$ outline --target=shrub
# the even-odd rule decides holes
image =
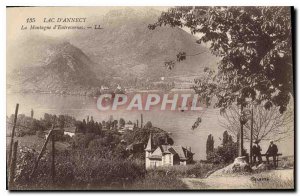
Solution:
[[[45,137],[45,133],[42,131],[37,131],[36,133],[37,137],[42,138],[44,139]]]
[[[223,146],[218,146],[213,152],[209,152],[207,155],[207,160],[213,163],[229,163],[233,162],[236,157],[237,157],[238,153],[238,144],[236,143],[229,143]]]
[[[144,165],[133,161],[114,158],[112,157],[108,158],[104,158],[95,151],[87,149],[73,150],[69,150],[58,152],[55,158],[55,184],[52,183],[51,174],[51,156],[47,153],[43,156],[33,177],[29,180],[29,176],[34,166],[34,163],[38,155],[33,149],[26,149],[19,153],[18,162],[18,166],[16,174],[16,182],[19,189],[39,189],[52,188],[66,189],[79,187],[86,188],[90,185],[100,189],[106,186],[110,186],[113,182],[120,187],[122,183],[129,184],[138,178],[143,178],[145,172]]]
[[[223,136],[222,145],[215,148],[213,147],[214,143],[214,142],[213,138],[211,134],[208,136],[207,143],[206,151],[207,157],[207,161],[211,162],[212,163],[230,163],[234,161],[234,160],[238,155],[238,144],[237,142],[233,142],[232,136],[227,133],[229,132],[225,131],[223,134]]]
[[[94,139],[95,135],[96,134],[87,133],[89,134],[76,134],[73,139],[74,139],[73,147],[78,148],[86,148],[88,147],[90,142]]]
[[[163,170],[149,170],[144,178],[137,179],[129,188],[129,189],[140,190],[174,190],[178,189],[180,190],[185,189],[187,188],[183,182],[176,175],[164,172]]]
[[[35,162],[38,156],[38,154],[35,150],[25,147],[21,147],[17,155],[17,165],[15,177],[15,181],[17,185],[16,188],[19,189],[26,189],[30,187],[30,188],[37,189],[42,189],[47,187],[51,181],[50,177],[49,179],[50,173],[50,163],[49,157],[47,153],[40,159],[39,164],[33,176],[30,179],[30,175],[34,167]]]

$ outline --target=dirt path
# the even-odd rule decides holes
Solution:
[[[281,188],[285,187],[288,188],[292,188],[294,179],[293,178],[293,169],[279,169],[277,170],[272,170],[263,172],[258,174],[246,175],[232,176],[234,175],[220,176],[211,176],[207,178],[203,179],[195,178],[183,178],[182,181],[186,184],[189,189],[233,189],[266,188]]]

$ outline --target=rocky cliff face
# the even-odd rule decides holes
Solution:
[[[49,47],[44,47],[43,53],[46,53],[41,56],[38,64],[20,67],[8,76],[10,83],[15,85],[19,90],[30,91],[40,91],[60,93],[67,93],[79,91],[100,85],[99,81],[94,72],[93,73],[89,67],[96,66],[81,50],[75,47],[68,42],[63,41],[53,44],[47,46]],[[38,54],[41,51],[37,51]]]

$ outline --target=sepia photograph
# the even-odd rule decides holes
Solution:
[[[146,6],[109,6],[77,7],[72,6],[56,7],[14,7],[6,6],[6,171],[7,191],[61,190],[78,191],[152,191],[265,190],[270,191],[295,190],[295,75],[295,7],[283,6]]]

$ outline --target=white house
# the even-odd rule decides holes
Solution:
[[[130,130],[131,132],[134,128],[134,124],[130,124],[126,123],[124,127],[125,130]]]
[[[133,130],[135,126],[134,124],[130,124],[127,123],[123,126],[125,127],[123,127],[117,131],[122,134],[126,131],[133,131]]]
[[[153,148],[151,134],[150,135],[147,145],[145,149],[146,156],[145,157],[146,169],[158,167],[163,166],[184,165],[191,163],[193,161],[193,157],[194,153],[191,152],[191,147],[188,151],[188,149],[181,146],[165,145],[161,145],[154,149]]]
[[[75,135],[76,127],[66,127],[68,128],[64,128],[64,135],[70,135],[68,136],[73,137]]]
[[[109,87],[101,85],[101,90],[109,90]]]

